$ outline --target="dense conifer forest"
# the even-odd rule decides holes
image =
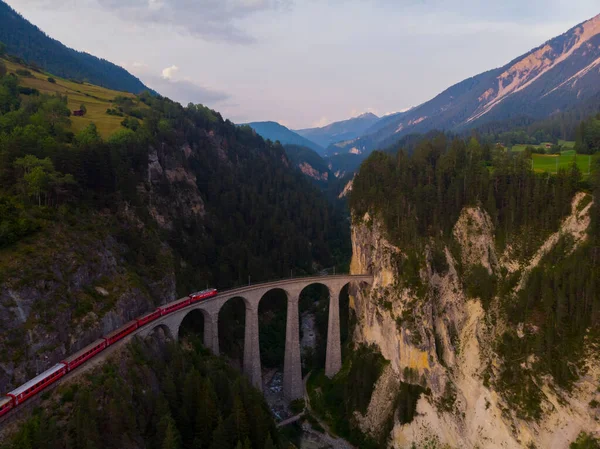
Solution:
[[[495,231],[495,245],[500,254],[509,244],[515,256],[522,260],[530,258],[550,234],[557,230],[562,219],[571,212],[571,203],[576,191],[587,191],[598,197],[600,185],[597,169],[590,179],[584,179],[575,165],[554,175],[531,171],[531,153],[514,153],[489,144],[481,145],[475,138],[450,140],[440,133],[436,138],[423,140],[410,156],[401,151],[394,155],[376,151],[363,165],[355,180],[350,203],[356,221],[368,213],[383,220],[389,238],[408,256],[402,260],[401,273],[407,285],[414,287],[417,295],[429,294],[420,284],[420,270],[424,267],[426,247],[431,248],[431,267],[441,273],[448,269],[442,247],[454,248],[452,229],[465,206],[482,207],[490,215]],[[583,368],[575,369],[585,351],[600,335],[600,270],[598,262],[600,206],[595,202],[590,211],[592,223],[588,239],[576,248],[565,236],[556,248],[545,256],[529,277],[525,287],[515,298],[511,292],[518,277],[506,272],[496,272],[491,276],[480,266],[465,270],[458,264],[459,276],[463,279],[468,295],[480,298],[485,309],[492,314],[499,310],[501,318],[511,324],[495,344],[505,363],[496,385],[508,394],[509,401],[526,418],[540,417],[540,395],[535,376],[549,373],[557,384],[568,389]],[[534,376],[518,362],[532,353],[536,356]],[[525,338],[518,338],[515,329],[519,323],[525,323]],[[589,204],[592,198],[589,194],[582,205]]]
[[[139,97],[144,107],[140,109],[141,119],[129,118],[124,127],[103,141],[93,124],[75,135],[70,129],[70,113],[63,96],[20,95],[18,77],[10,73],[0,78],[0,247],[8,247],[56,222],[81,214],[89,216],[102,211],[116,212],[127,202],[146,222],[145,236],[124,225],[114,230],[119,240],[127,244],[131,264],[149,265],[160,251],[161,243],[166,241],[187,264],[179,264],[180,292],[209,283],[221,288],[246,283],[249,275],[255,281],[287,276],[293,268],[298,274],[313,272],[313,262],[326,267],[345,263],[349,255],[349,230],[340,217],[342,213],[334,210],[317,188],[292,169],[282,146],[265,142],[248,127],[238,127],[205,107],[192,105],[185,108],[167,99],[144,94]],[[192,148],[195,155],[189,162],[206,208],[206,219],[202,222],[176,222],[170,231],[158,229],[146,212],[138,189],[146,180],[150,152],[158,148],[180,148],[184,146]],[[175,195],[166,179],[158,186],[164,196]],[[211,136],[217,136],[222,149],[216,149]]]
[[[266,449],[287,448],[288,444],[282,440],[261,394],[249,385],[248,381],[221,359],[213,357],[196,341],[190,340],[184,345],[154,341],[150,342],[134,341],[115,359],[109,361],[78,381],[60,387],[48,397],[11,439],[0,444],[1,449],[59,449],[68,448],[91,449],[153,448],[160,449]]]

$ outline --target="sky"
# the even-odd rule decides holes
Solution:
[[[600,12],[598,0],[371,0],[7,0],[8,4],[52,37],[71,47],[111,61],[124,67],[158,92],[184,104],[191,102],[204,104],[220,112],[235,123],[272,120],[294,129],[313,127],[371,112],[381,116],[421,104],[457,82],[487,70],[501,66]]]

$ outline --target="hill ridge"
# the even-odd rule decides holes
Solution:
[[[353,140],[336,145],[335,152],[344,153],[356,148],[366,155],[375,149],[383,149],[397,143],[403,136],[438,129],[449,131],[464,131],[489,122],[522,117],[541,119],[557,112],[563,112],[592,98],[600,92],[600,72],[594,69],[600,65],[600,13],[592,18],[547,41],[500,67],[488,70],[450,86],[431,99],[403,113],[383,118],[361,136]]]
[[[94,85],[137,94],[147,90],[156,93],[142,83],[142,81],[123,68],[111,62],[88,53],[75,50],[66,46],[59,41],[51,37],[16,11],[5,2],[0,0],[0,41],[6,45],[7,52],[20,58],[29,64],[34,64],[49,72],[61,77],[83,81],[87,81]]]

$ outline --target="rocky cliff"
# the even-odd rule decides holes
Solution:
[[[21,383],[106,334],[162,304],[175,300],[177,296],[175,253],[165,234],[173,229],[176,221],[189,227],[196,220],[201,221],[205,214],[204,202],[196,184],[196,175],[189,161],[199,154],[188,145],[176,149],[165,145],[159,150],[149,148],[146,181],[137,185],[139,204],[134,205],[126,201],[119,203],[113,211],[83,212],[75,218],[67,214],[58,222],[51,223],[43,232],[4,251],[0,262],[0,349],[0,390],[5,391]],[[220,143],[207,135],[216,150]],[[186,265],[186,260],[179,260],[180,265]]]
[[[216,113],[194,106],[185,109],[164,99],[155,99],[155,108],[167,107],[181,118],[171,127],[164,122],[165,133],[132,142],[124,154],[136,160],[135,169],[116,164],[114,170],[101,158],[82,161],[92,166],[91,174],[102,179],[101,188],[83,176],[78,186],[82,194],[55,208],[33,205],[27,212],[36,218],[40,229],[10,245],[0,247],[0,390],[4,394],[102,336],[162,304],[209,285],[219,288],[227,288],[242,282],[281,277],[291,269],[298,273],[333,264],[329,236],[334,235],[343,243],[342,224],[323,195],[292,168],[281,146],[267,143],[251,131],[224,121]],[[108,144],[97,152],[103,155],[114,151]],[[118,178],[120,184],[116,188],[111,181]]]
[[[508,297],[516,295],[527,283],[532,270],[563,238],[572,241],[571,252],[585,242],[590,221],[591,197],[580,192],[573,200],[571,213],[556,232],[545,239],[533,257],[519,260],[510,244],[499,255],[492,222],[485,210],[475,207],[464,208],[453,230],[453,239],[442,248],[427,247],[416,279],[410,276],[407,261],[410,255],[390,243],[379,219],[367,215],[354,220],[352,231],[353,256],[351,268],[352,273],[373,273],[375,280],[371,292],[354,294],[353,305],[358,321],[353,340],[359,343],[374,344],[391,364],[375,388],[367,414],[358,418],[363,431],[375,435],[395,412],[395,423],[389,437],[389,447],[542,448],[565,449],[581,432],[600,433],[600,418],[598,381],[600,374],[597,347],[587,344],[577,378],[570,389],[559,388],[549,375],[534,377],[540,397],[540,415],[536,418],[526,417],[513,402],[500,379],[503,366],[516,361],[504,360],[497,350],[499,340],[509,325],[496,297],[490,301],[473,294],[466,284],[465,274],[476,267],[501,281],[512,276]],[[388,406],[401,382],[420,385],[428,390],[418,400],[415,417],[411,422],[401,423],[396,412]],[[523,370],[533,369],[535,354],[517,362]],[[523,322],[516,327],[519,338],[523,338]]]

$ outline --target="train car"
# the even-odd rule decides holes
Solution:
[[[137,321],[131,321],[120,328],[107,335],[107,336],[103,338],[107,341],[107,347],[113,344],[135,331],[138,327]]]
[[[60,363],[32,379],[6,395],[14,400],[13,405],[17,406],[38,393],[48,386],[55,382],[66,374],[67,374],[67,368],[65,364]]]
[[[105,339],[100,339],[87,346],[73,355],[66,359],[62,363],[66,365],[69,372],[76,368],[102,351],[106,348],[107,344]]]
[[[217,295],[217,290],[215,289],[206,289],[208,290],[203,290],[189,295],[191,302],[196,302],[204,300],[213,297]]]
[[[0,399],[0,417],[1,417],[9,412],[14,406],[14,402],[13,398],[6,396],[1,398]]]
[[[188,297],[183,299],[182,299],[169,304],[159,308],[161,312],[161,316],[163,316],[173,312],[180,309],[187,307],[191,302],[190,298]]]
[[[161,316],[161,312],[159,308],[155,311],[150,313],[143,316],[137,320],[138,324],[138,327],[141,327],[157,319]]]

